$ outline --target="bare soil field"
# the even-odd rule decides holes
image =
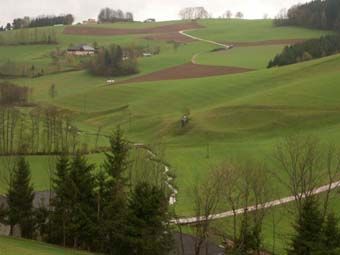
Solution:
[[[185,64],[169,68],[156,72],[137,77],[120,82],[119,84],[134,83],[152,81],[172,80],[187,79],[203,77],[223,75],[230,74],[240,73],[252,71],[252,69],[233,67],[215,66],[205,65],[201,65],[190,63]]]
[[[178,32],[182,30],[198,29],[203,27],[196,22],[187,22],[187,23],[168,25],[161,26],[157,27],[141,29],[122,29],[95,27],[89,27],[80,25],[78,26],[69,26],[64,29],[64,34],[75,35],[83,35],[106,36],[124,35],[143,34],[155,34],[170,33],[174,33]]]
[[[302,39],[283,39],[281,40],[272,40],[260,41],[242,42],[226,42],[226,44],[231,45],[238,47],[245,47],[260,46],[279,45],[290,45],[304,42],[306,40]]]

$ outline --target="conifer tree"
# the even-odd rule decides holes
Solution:
[[[69,160],[66,156],[62,155],[57,160],[56,167],[56,171],[55,175],[52,180],[52,187],[54,194],[51,204],[53,207],[53,211],[51,214],[51,226],[50,241],[54,243],[63,244],[63,246],[66,246],[67,240],[67,226],[70,220],[70,210],[72,206],[70,199],[70,177],[69,179],[70,171],[70,164]]]
[[[20,157],[17,161],[16,166],[12,175],[11,175],[9,188],[7,193],[8,215],[8,222],[10,226],[10,234],[13,235],[14,226],[17,225],[20,227],[21,232],[21,236],[25,238],[32,238],[33,230],[34,226],[33,217],[33,202],[34,196],[33,187],[31,183],[31,176],[29,164],[24,157]]]
[[[110,138],[110,152],[105,154],[106,158],[103,165],[103,170],[106,176],[105,185],[107,187],[100,189],[106,191],[101,194],[101,216],[99,224],[105,236],[102,241],[103,242],[102,246],[106,247],[105,251],[111,254],[121,254],[122,246],[124,239],[126,214],[127,188],[126,170],[128,169],[129,163],[129,149],[128,142],[124,139],[122,130],[118,127],[114,133]]]
[[[128,204],[127,230],[126,237],[127,242],[126,247],[126,254],[138,254],[159,255],[168,254],[172,247],[172,241],[171,228],[169,224],[168,204],[168,200],[163,190],[157,187],[147,183],[141,183],[136,185]]]
[[[301,213],[302,214],[298,215],[296,223],[294,227],[295,229],[295,235],[293,236],[291,246],[287,253],[290,255],[307,255],[318,254],[322,249],[322,235],[323,217],[318,207],[318,204],[316,199],[312,197],[308,197],[304,202]]]
[[[92,172],[94,168],[94,165],[88,163],[85,157],[78,152],[74,158],[73,158],[70,166],[69,183],[68,189],[70,196],[70,221],[67,228],[73,239],[73,246],[81,248],[90,249],[93,244],[93,237],[95,236],[96,212],[96,202],[94,190],[95,186],[94,178]]]

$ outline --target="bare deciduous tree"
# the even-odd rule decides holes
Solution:
[[[189,7],[181,10],[179,13],[180,18],[184,20],[190,20],[205,19],[209,18],[209,14],[207,10],[203,7]]]
[[[202,249],[205,248],[206,255],[208,252],[208,241],[210,230],[211,222],[210,216],[215,213],[219,204],[221,196],[221,180],[216,173],[216,170],[213,170],[211,174],[205,180],[203,183],[194,185],[193,188],[193,198],[195,215],[198,223],[191,228],[194,232],[195,239],[194,244],[194,254],[199,255]]]

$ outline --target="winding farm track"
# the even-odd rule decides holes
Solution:
[[[208,40],[201,38],[193,36],[189,34],[187,34],[188,31],[192,31],[192,29],[190,30],[183,30],[179,31],[180,34],[187,37],[192,39],[195,40],[196,40],[208,43],[219,46],[219,47],[223,47],[227,49],[231,49],[232,47],[232,45],[229,45],[216,42],[217,41]]]
[[[202,216],[198,217],[183,218],[171,220],[173,224],[181,225],[185,225],[196,224],[208,220],[216,220],[231,217],[235,215],[240,215],[246,212],[251,212],[260,209],[267,209],[278,206],[282,205],[287,204],[296,200],[298,196],[304,198],[305,196],[301,194],[297,196],[291,196],[275,200],[258,205],[254,205],[249,207],[243,208],[238,209],[234,211],[228,211],[221,213],[210,215],[207,217]],[[328,191],[337,189],[340,185],[340,181],[322,186],[308,193],[312,195],[317,195]]]

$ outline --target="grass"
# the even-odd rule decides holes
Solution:
[[[276,27],[272,24],[272,20],[242,20],[234,19],[228,20],[220,19],[214,19],[212,20],[201,20],[199,23],[206,27],[206,28],[190,32],[190,34],[207,39],[222,42],[237,42],[260,41],[268,40],[287,39],[306,39],[319,37],[325,34],[325,31],[307,29],[295,27]]]
[[[259,69],[266,68],[270,59],[271,59],[277,54],[281,52],[285,45],[277,45],[275,46],[265,46],[243,47],[237,47],[227,51],[209,52],[201,54],[196,58],[196,62],[199,64],[215,65],[224,66],[231,66],[247,68],[254,69]]]
[[[66,48],[70,43],[91,42],[96,41],[102,44],[114,43],[161,46],[161,55],[140,59],[140,75],[188,62],[194,54],[200,53],[196,60],[202,64],[236,66],[260,69],[249,73],[185,80],[150,82],[109,86],[105,86],[106,77],[94,77],[83,71],[49,75],[34,79],[15,79],[16,83],[33,88],[32,98],[38,103],[56,105],[74,112],[73,122],[83,130],[94,131],[103,126],[103,132],[108,133],[118,125],[122,126],[131,142],[160,143],[165,147],[165,159],[171,166],[177,176],[176,181],[179,190],[177,212],[182,215],[192,215],[191,189],[194,183],[206,178],[212,167],[231,159],[243,161],[252,158],[265,162],[270,170],[275,169],[275,164],[272,159],[273,149],[280,139],[288,135],[297,133],[318,135],[323,141],[339,141],[340,137],[340,88],[337,84],[340,78],[340,55],[330,57],[280,68],[265,69],[266,64],[283,46],[276,46],[236,48],[230,51],[211,53],[213,46],[203,42],[195,42],[181,45],[176,51],[170,43],[144,40],[138,36],[93,37],[74,36],[59,34],[60,46]],[[328,32],[288,27],[273,27],[269,21],[227,20],[205,20],[199,22],[207,28],[189,32],[194,35],[217,41],[259,41],[263,40],[308,38],[317,37]],[[13,56],[15,61],[33,63],[48,64],[50,60],[46,56],[53,46],[18,46],[16,47],[0,47],[0,62]],[[48,165],[49,157],[29,157],[34,185],[37,190],[47,189],[49,185]],[[179,120],[187,108],[191,112],[189,125],[181,129]],[[141,27],[158,24],[134,24],[125,24],[101,25],[113,27]],[[289,193],[283,186],[274,182],[277,193],[272,196],[283,196]],[[57,96],[53,101],[47,93],[52,82],[56,84]],[[90,158],[91,162],[99,164],[102,155],[95,155]],[[279,227],[283,236],[290,229],[286,223]],[[89,144],[93,144],[95,139],[88,137],[83,137]],[[270,241],[270,224],[266,235]],[[99,143],[105,146],[107,142],[103,138]]]
[[[340,136],[339,129],[340,119],[339,108],[340,102],[337,96],[340,88],[333,82],[339,79],[340,57],[335,56],[327,58],[277,69],[266,69],[242,74],[187,80],[118,85],[111,87],[104,86],[94,78],[88,77],[80,72],[75,77],[73,73],[54,76],[61,81],[57,85],[58,97],[52,101],[48,98],[48,77],[31,80],[19,81],[34,88],[33,96],[36,100],[47,103],[52,103],[75,112],[74,120],[82,129],[94,131],[100,126],[104,126],[104,132],[110,132],[117,124],[124,128],[129,139],[136,142],[152,143],[156,141],[164,143],[167,150],[166,160],[174,167],[178,178],[176,180],[180,190],[178,209],[182,214],[190,214],[191,210],[190,198],[187,193],[195,179],[204,178],[212,166],[231,157],[265,159],[271,155],[273,147],[284,136],[298,132],[315,134],[326,140],[337,140]],[[180,128],[179,120],[185,107],[191,110],[191,122],[185,129]],[[209,146],[210,158],[205,157]]]
[[[57,246],[55,246],[40,242],[14,238],[0,236],[0,255],[33,255],[31,254],[38,255],[90,255],[91,253],[62,248]]]

